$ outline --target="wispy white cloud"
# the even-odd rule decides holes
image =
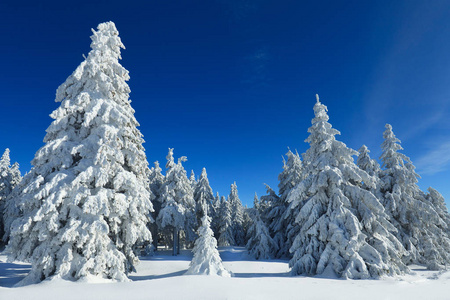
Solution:
[[[242,82],[250,85],[254,87],[258,87],[266,85],[270,79],[268,74],[267,65],[270,59],[268,47],[262,46],[255,49],[256,50],[245,58],[246,64],[246,68],[243,74],[243,78]]]
[[[426,153],[416,161],[416,166],[418,170],[419,174],[432,175],[446,170],[450,168],[450,141],[446,141],[448,142],[443,143],[436,148],[433,149]]]
[[[443,104],[441,105],[437,105],[439,106],[434,112],[430,112],[428,116],[425,116],[421,119],[419,119],[419,122],[414,122],[414,126],[411,126],[409,130],[403,135],[402,139],[403,141],[422,133],[426,131],[431,128],[437,124],[442,120],[443,120],[447,113],[447,105]]]
[[[386,20],[386,24],[391,27],[390,33],[385,36],[384,47],[378,47],[372,60],[375,64],[368,71],[369,85],[367,86],[363,100],[365,104],[364,112],[366,119],[366,127],[376,134],[383,129],[385,123],[393,123],[408,116],[408,112],[405,106],[424,107],[423,113],[418,116],[409,116],[410,119],[419,120],[419,122],[414,122],[414,126],[410,126],[411,130],[403,132],[401,140],[404,141],[426,131],[443,120],[448,105],[441,105],[433,110],[433,105],[439,105],[440,101],[436,98],[427,100],[428,106],[423,106],[424,101],[421,93],[423,89],[417,88],[411,84],[420,77],[410,76],[407,72],[409,66],[414,65],[420,66],[420,62],[428,56],[422,54],[420,59],[412,59],[416,55],[420,45],[426,44],[436,28],[437,20],[443,20],[449,4],[444,1],[431,8],[426,2],[410,5],[406,2],[398,6],[398,15],[396,19]],[[448,91],[446,80],[445,85],[440,87],[435,81],[432,91],[426,91],[430,95]],[[379,26],[373,28],[374,32],[380,30]],[[414,90],[413,94],[408,90]],[[398,128],[394,125],[394,131]],[[405,20],[416,20],[411,22]]]

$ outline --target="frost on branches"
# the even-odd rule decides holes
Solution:
[[[417,185],[419,175],[415,172],[415,168],[408,157],[398,151],[403,149],[400,144],[400,140],[394,135],[391,125],[386,124],[386,129],[383,134],[384,140],[381,146],[383,150],[381,157],[384,169],[380,172],[380,187],[379,193],[386,210],[397,229],[397,237],[408,251],[409,255],[405,260],[406,263],[426,264],[429,269],[441,269],[450,263],[450,241],[448,233],[448,217],[442,213],[442,205],[440,209],[433,205],[440,202],[432,199],[438,197],[433,191],[428,197],[421,191]]]
[[[31,172],[26,175],[18,196],[18,206],[22,216],[12,223],[10,243],[7,248],[10,261],[16,260],[30,262],[32,266],[30,274],[24,279],[23,284],[37,282],[54,275],[66,279],[74,280],[91,275],[123,281],[128,280],[126,275],[138,262],[136,245],[151,241],[152,237],[147,227],[149,213],[152,209],[148,178],[148,164],[144,151],[143,140],[129,100],[128,71],[119,64],[120,50],[124,47],[113,22],[101,23],[92,36],[91,50],[87,58],[57,90],[56,100],[62,104],[50,115],[54,120],[48,128],[43,147],[36,152]]]
[[[14,188],[21,182],[22,178],[20,172],[18,163],[14,163],[11,167],[9,152],[10,154],[10,149],[6,149],[3,154],[0,160],[0,240],[7,242],[9,238],[10,226],[12,222],[18,215],[15,205],[15,199],[10,196]]]
[[[338,277],[358,279],[398,274],[406,270],[400,259],[403,249],[400,243],[393,235],[391,231],[395,230],[388,221],[382,205],[372,193],[361,188],[361,181],[370,184],[374,181],[367,173],[356,166],[351,156],[358,154],[343,143],[336,140],[335,135],[340,134],[328,122],[327,108],[319,100],[317,95],[317,102],[314,107],[315,116],[308,131],[310,135],[306,141],[310,144],[303,161],[305,177],[290,193],[288,199],[291,204],[290,209],[295,209],[300,206],[299,212],[295,220],[300,229],[290,250],[293,254],[290,264],[293,275],[300,274],[311,275],[320,274],[327,270],[333,270]]]
[[[192,251],[194,255],[186,274],[187,275],[216,275],[224,277],[229,277],[232,275],[224,267],[217,248],[217,242],[213,235],[213,232],[210,227],[210,218],[206,215],[202,217],[202,223],[198,231],[198,238],[196,239],[194,247]]]

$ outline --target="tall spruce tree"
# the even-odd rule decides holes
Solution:
[[[163,229],[169,230],[172,234],[173,247],[174,255],[178,254],[180,249],[180,231],[183,230],[188,242],[195,241],[196,220],[195,215],[195,204],[192,187],[182,163],[187,160],[185,156],[178,159],[178,163],[175,163],[173,156],[173,148],[169,148],[169,152],[167,156],[166,173],[165,179],[161,189],[162,206],[157,219],[158,226]]]
[[[213,230],[216,241],[219,237],[220,220],[221,204],[220,197],[218,192],[216,192],[216,196],[214,198],[211,213],[211,229]]]
[[[218,245],[221,246],[229,246],[236,245],[234,238],[233,225],[232,216],[231,203],[224,198],[222,195],[221,199],[221,203],[219,223],[220,224],[219,228],[219,232]]]
[[[286,247],[286,232],[285,221],[283,217],[287,207],[286,205],[271,187],[266,184],[266,190],[267,194],[261,197],[259,206],[260,206],[259,212],[261,216],[256,216],[261,218],[268,227],[271,236],[277,247],[272,247],[276,252],[270,254],[271,257],[280,257],[285,256],[281,253],[278,252],[280,248],[288,248],[284,251],[288,251],[289,247]]]
[[[235,242],[235,245],[240,246],[245,246],[245,242],[244,219],[244,209],[241,201],[239,197],[236,183],[234,182],[231,186],[230,193],[228,197],[228,201],[231,208],[231,214],[233,233],[233,238]]]
[[[300,230],[290,250],[293,254],[290,264],[293,274],[303,274],[310,275],[321,274],[327,269],[332,270],[339,276],[345,278],[363,278],[378,277],[385,274],[398,274],[407,269],[399,258],[403,250],[399,241],[394,237],[390,231],[395,229],[388,221],[382,205],[372,193],[360,187],[362,181],[368,184],[372,181],[368,174],[356,166],[351,156],[358,154],[343,143],[335,139],[335,135],[340,134],[328,122],[327,107],[320,103],[317,95],[317,102],[314,107],[315,116],[308,131],[310,135],[306,140],[310,145],[304,156],[304,164],[305,178],[291,192],[288,197],[288,201],[292,203],[291,209],[301,206],[295,222],[299,224]]]
[[[246,245],[246,250],[247,248],[249,254],[258,260],[261,259],[272,259],[277,252],[277,244],[273,240],[265,223],[262,219],[259,211],[254,207],[249,213],[250,218],[252,221],[249,227],[247,234],[248,241]]]
[[[57,90],[56,101],[62,104],[50,115],[54,120],[47,130],[43,147],[36,152],[32,170],[24,178],[24,182],[18,195],[18,205],[21,215],[11,226],[11,238],[7,248],[10,261],[17,260],[31,262],[32,270],[22,283],[38,282],[53,275],[72,280],[84,277],[90,274],[118,280],[127,280],[126,273],[134,268],[138,261],[136,245],[152,240],[151,234],[147,227],[152,206],[148,180],[149,169],[143,146],[144,141],[129,100],[128,71],[119,64],[120,50],[124,48],[113,21],[99,24],[97,31],[93,31],[90,54]]]
[[[432,202],[428,201],[426,195],[419,188],[417,184],[419,176],[415,171],[415,168],[408,157],[398,151],[403,150],[398,139],[393,132],[391,124],[386,124],[386,129],[383,134],[384,140],[381,146],[383,150],[380,158],[383,163],[383,169],[380,174],[380,179],[379,196],[397,230],[397,236],[409,253],[409,256],[404,258],[406,263],[412,263],[425,264],[430,269],[441,269],[450,263],[450,240],[447,231],[447,224],[435,209]]]
[[[165,179],[161,172],[162,170],[160,166],[158,161],[156,161],[150,171],[149,179],[150,189],[154,197],[153,202],[153,206],[154,210],[151,214],[153,220],[156,220],[158,216],[161,209],[163,200],[161,196],[162,188]],[[151,231],[153,239],[153,247],[156,252],[158,245],[158,236],[160,231],[157,222],[150,222],[149,227]]]
[[[213,192],[209,184],[209,182],[205,168],[203,168],[199,180],[196,182],[194,190],[194,199],[196,203],[196,213],[199,226],[201,225],[202,219],[204,215],[210,215],[214,214],[213,206],[213,202],[214,198]]]
[[[444,231],[446,232],[447,236],[450,236],[450,215],[447,207],[444,198],[438,191],[431,187],[428,188],[427,200],[433,205],[435,210],[446,225],[445,227],[444,225]]]
[[[269,226],[273,233],[273,237],[279,248],[277,255],[277,257],[291,257],[289,250],[292,245],[295,238],[300,230],[299,226],[295,221],[296,218],[299,212],[300,206],[293,208],[289,208],[290,204],[287,200],[289,194],[294,187],[299,184],[304,177],[302,162],[298,153],[294,153],[290,150],[286,153],[287,161],[283,158],[283,171],[278,175],[279,185],[278,183],[280,201],[279,210],[273,212],[273,215],[283,213],[281,218],[273,218],[273,222]]]
[[[15,199],[11,197],[8,197],[12,192],[15,187],[21,182],[22,178],[20,172],[18,163],[14,163],[11,167],[10,156],[10,150],[6,149],[0,159],[0,238],[6,243],[9,239],[10,225],[17,215],[15,212]]]

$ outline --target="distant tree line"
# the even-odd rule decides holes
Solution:
[[[346,278],[375,278],[385,275],[401,274],[409,271],[408,264],[422,264],[433,270],[445,269],[450,264],[450,218],[443,196],[430,186],[428,193],[421,191],[417,184],[419,177],[410,159],[399,151],[403,149],[388,123],[383,134],[382,153],[380,157],[383,166],[370,157],[368,148],[363,145],[357,152],[335,138],[339,133],[328,121],[327,108],[319,100],[318,96],[314,109],[315,116],[308,131],[311,135],[305,140],[311,147],[300,158],[299,154],[288,151],[287,158],[283,163],[283,170],[279,175],[278,195],[267,185],[267,194],[258,199],[255,195],[253,235],[246,247],[258,258],[290,258],[290,266],[294,275],[300,274],[313,275],[320,274],[329,268],[339,276]],[[353,156],[357,156],[357,163],[354,162]]]

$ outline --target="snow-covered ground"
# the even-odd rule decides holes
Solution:
[[[413,268],[414,274],[393,278],[386,278],[379,280],[343,280],[325,276],[315,277],[289,276],[288,262],[283,260],[265,261],[256,261],[249,258],[244,248],[235,247],[225,247],[219,249],[226,268],[234,273],[234,277],[228,278],[213,276],[193,276],[184,275],[192,257],[191,251],[184,251],[177,257],[171,256],[169,251],[163,251],[155,256],[142,258],[136,272],[130,275],[131,282],[117,283],[91,277],[81,282],[70,282],[56,279],[25,287],[13,288],[12,286],[23,278],[30,269],[29,265],[17,263],[6,263],[6,257],[0,254],[0,299],[46,299],[109,299],[175,299],[179,300],[194,299],[322,299],[450,299],[450,272],[432,272],[418,266]]]

